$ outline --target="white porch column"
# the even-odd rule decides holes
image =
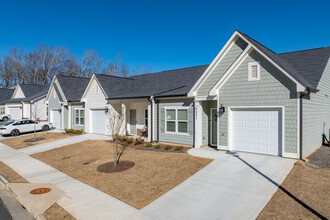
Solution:
[[[148,103],[148,126],[147,124],[148,128],[148,142],[149,142],[153,141],[151,139],[152,122],[151,120],[152,118],[152,109],[151,105],[152,107],[152,103],[150,100]]]
[[[64,106],[62,103],[61,108],[61,128],[59,129],[64,130]]]
[[[200,101],[196,101],[194,102],[195,106],[195,148],[200,148],[202,145],[202,106]]]
[[[71,129],[72,127],[72,106],[70,102],[68,105],[68,128]]]
[[[122,103],[123,112],[122,112],[124,116],[123,125],[122,135],[126,135],[127,131],[127,111],[126,104]]]

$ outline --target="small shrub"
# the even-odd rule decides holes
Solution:
[[[166,147],[165,145],[165,150],[169,150],[173,148],[172,147],[171,145],[167,145]]]
[[[133,138],[129,137],[126,137],[126,141],[128,144],[133,143]]]
[[[177,151],[183,150],[185,148],[182,146],[177,146],[177,148],[176,146],[174,150]]]
[[[160,149],[161,148],[161,144],[160,146],[159,144],[155,146],[155,149]]]
[[[149,148],[152,147],[152,143],[146,143],[145,147]]]
[[[83,133],[83,129],[79,130],[71,129],[65,129],[65,132],[71,134],[82,134]]]
[[[144,139],[140,138],[136,138],[135,141],[134,145],[135,144],[136,145],[143,144],[144,143]]]

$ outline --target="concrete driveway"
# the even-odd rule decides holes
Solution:
[[[215,159],[210,164],[178,186],[142,209],[141,212],[147,216],[157,219],[252,219],[256,218],[271,198],[292,168],[296,160],[288,159],[278,157],[252,154],[246,153],[231,154],[223,151],[217,151],[210,149],[192,149],[188,152],[195,156],[205,157]]]

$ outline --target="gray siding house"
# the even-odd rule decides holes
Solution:
[[[84,104],[80,101],[81,97],[89,82],[91,78],[69,76],[63,75],[54,76],[46,97],[46,102],[48,106],[49,121],[52,122],[53,126],[58,129],[63,129],[70,128],[78,130],[85,130],[85,113]]]
[[[277,54],[243,33],[236,30],[211,63],[207,65],[160,72],[128,77],[117,77],[98,74],[93,75],[80,101],[85,104],[86,114],[86,131],[92,133],[111,134],[108,128],[109,120],[107,114],[113,105],[120,103],[125,111],[125,125],[122,133],[129,135],[138,135],[141,130],[148,126],[148,140],[152,141],[191,145],[197,148],[206,145],[222,150],[239,151],[272,155],[294,158],[301,158],[322,144],[322,137],[328,135],[330,127],[330,66],[329,62],[330,52],[330,47]]]

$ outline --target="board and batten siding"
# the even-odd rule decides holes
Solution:
[[[90,129],[91,128],[90,123],[91,125],[90,119],[91,113],[91,109],[105,109],[107,104],[106,98],[100,87],[95,79],[94,78],[89,88],[88,89],[85,99],[85,131],[87,132],[91,132]],[[108,122],[108,119],[104,119],[107,120]],[[106,124],[108,124],[107,121]]]
[[[191,100],[167,100],[169,101],[162,100],[164,101],[159,101],[159,124],[160,128],[159,133],[159,141],[164,142],[176,143],[178,144],[193,145],[194,143],[194,108],[193,101]],[[182,134],[184,135],[166,133],[165,130],[165,107],[188,107],[188,134]]]
[[[317,87],[317,89],[320,91],[316,93],[312,93],[308,96],[303,98],[303,122],[302,151],[302,155],[304,156],[322,144],[322,134],[324,133],[329,140],[330,118],[330,64],[330,60],[329,60],[323,74]]]
[[[197,92],[198,97],[199,96],[207,96],[209,92],[212,88],[223,75],[230,66],[238,57],[243,51],[246,47],[247,45],[248,44],[243,41],[244,40],[238,39],[232,46],[226,54],[221,60],[220,62],[210,74],[204,82],[200,87]]]
[[[296,85],[287,77],[258,53],[256,51],[252,51],[231,76],[219,90],[219,105],[223,105],[225,108],[225,113],[221,116],[219,116],[219,124],[218,131],[220,146],[228,146],[228,106],[285,106],[285,112],[283,113],[285,116],[285,136],[284,151],[288,153],[297,153],[297,109],[298,95],[296,91]],[[248,62],[260,61],[260,80],[254,81],[248,81]]]
[[[81,130],[81,129],[85,130],[85,125],[76,125],[75,120],[75,110],[78,109],[83,109],[85,110],[83,104],[84,103],[76,103],[71,105],[71,119],[72,117],[71,124],[71,128],[75,129],[76,130]],[[86,116],[86,112],[84,111],[84,117]],[[86,117],[85,119],[85,124],[86,122]]]

